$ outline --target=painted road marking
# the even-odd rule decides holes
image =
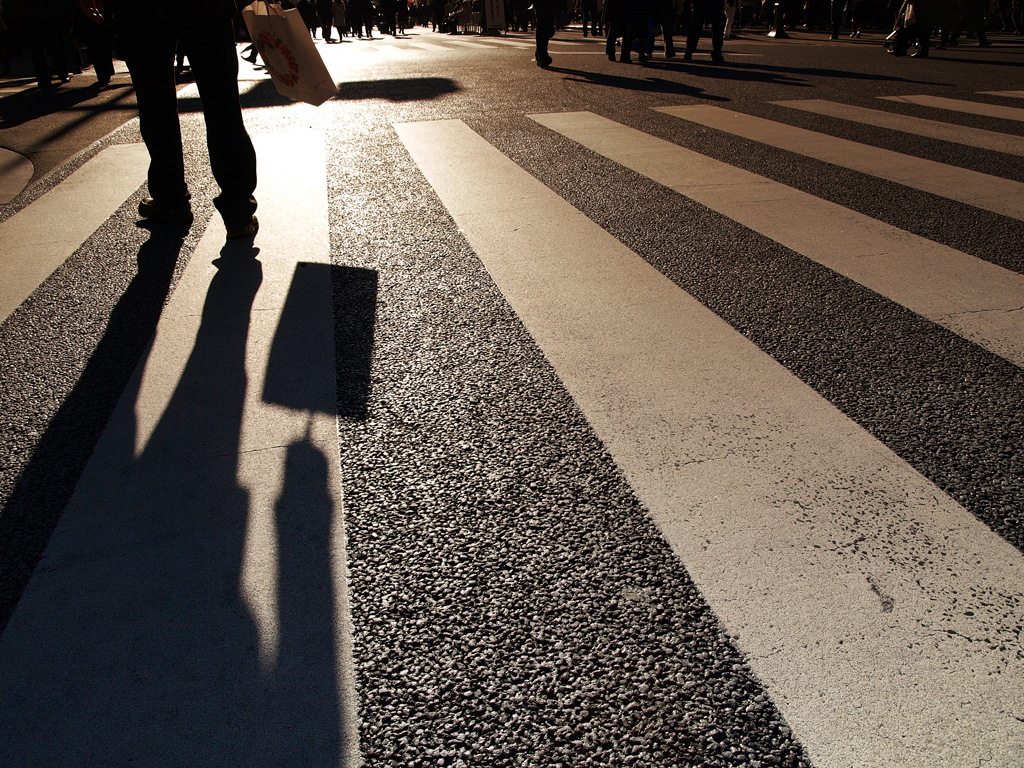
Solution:
[[[424,42],[408,42],[406,45],[428,51],[452,52],[450,51],[453,50],[445,46]]]
[[[708,127],[890,181],[1020,220],[1024,220],[1024,184],[1018,182],[895,152],[711,106],[662,107],[658,111]]]
[[[523,40],[513,40],[497,38],[488,38],[488,42],[504,45],[522,48],[535,48],[535,43]]]
[[[890,101],[938,108],[957,112],[1024,122],[1024,109],[1013,107],[1008,107],[926,95],[908,95],[906,96],[897,96],[877,97]]]
[[[323,132],[293,132],[253,138],[259,158],[261,230],[254,244],[226,241],[222,222],[214,215],[161,317],[154,342],[116,408],[37,569],[0,641],[0,743],[30,757],[19,764],[58,764],[68,755],[89,754],[88,762],[186,764],[288,762],[355,766],[358,758],[338,452],[325,141]],[[323,750],[338,760],[302,759],[305,750]],[[46,737],[34,732],[44,722]]]
[[[4,320],[93,234],[145,181],[150,158],[143,144],[126,144],[106,148],[52,190],[0,224],[0,274],[0,323]]]
[[[1024,137],[1006,134],[931,120],[817,99],[770,102],[777,105],[911,134],[1024,157]]]
[[[395,125],[399,137],[640,497],[817,766],[976,765],[979,754],[1007,766],[1024,756],[1024,733],[1017,718],[1024,709],[1024,669],[1015,632],[1024,619],[1024,557],[757,347],[458,120]]]
[[[1013,311],[1024,305],[1024,276],[899,229],[843,207],[587,112],[533,117],[537,121],[592,150],[658,182],[847,277],[1011,361],[1024,367],[1024,312]],[[820,223],[814,227],[803,226],[806,220]]]
[[[464,47],[482,49],[494,49],[494,46],[468,41],[451,39],[445,41],[449,44]]]
[[[368,46],[368,49],[394,58],[404,58],[410,55],[412,52],[407,49],[399,48],[391,44],[386,43],[370,46]]]

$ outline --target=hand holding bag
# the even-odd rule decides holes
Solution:
[[[284,10],[278,5],[261,0],[257,0],[241,11],[251,39],[262,59],[278,92],[285,97],[318,106],[335,94],[338,89],[324,63],[297,9]]]

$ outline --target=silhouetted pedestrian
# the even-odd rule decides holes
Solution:
[[[238,10],[232,0],[119,0],[116,15],[120,38],[136,92],[141,132],[151,158],[148,176],[149,196],[140,203],[139,212],[143,218],[183,223],[193,220],[186,180],[174,74],[176,42],[182,42],[195,77],[203,107],[211,169],[221,191],[214,202],[224,220],[229,238],[252,237],[259,227],[255,214],[256,156],[242,119],[237,83],[238,61],[231,19]]]
[[[538,66],[545,69],[550,66],[553,60],[548,53],[548,43],[555,33],[557,7],[556,0],[535,0],[534,4],[536,15],[536,42],[535,59]]]
[[[70,21],[70,9],[60,0],[33,0],[24,6],[25,32],[32,59],[35,77],[39,87],[46,89],[53,87],[52,78],[55,74],[62,84],[70,81],[70,71],[67,47],[63,32],[63,24]],[[52,73],[48,59],[53,62]]]
[[[706,21],[710,21],[712,29],[712,47],[711,60],[717,63],[724,63],[724,58],[722,53],[726,18],[724,0],[693,0],[693,13],[690,24],[684,56],[684,60],[690,61],[698,46],[702,30]]]

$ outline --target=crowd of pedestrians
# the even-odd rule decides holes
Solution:
[[[50,89],[70,81],[72,75],[81,74],[86,67],[93,66],[98,84],[107,85],[114,73],[113,52],[115,33],[109,7],[105,7],[105,0],[8,0],[0,5],[0,59],[3,65],[3,77],[12,75],[12,57],[20,51],[26,52],[31,59],[34,77],[40,89]]]
[[[777,11],[785,30],[827,31],[834,40],[845,34],[857,39],[868,29],[890,34],[890,53],[904,56],[915,43],[917,56],[926,57],[930,49],[945,49],[973,39],[980,46],[990,45],[987,34],[992,29],[1024,35],[1024,0],[504,0],[505,32],[538,31],[538,65],[548,66],[547,39],[570,24],[582,25],[583,36],[606,37],[608,57],[631,62],[633,50],[641,63],[651,56],[657,31],[663,36],[666,59],[676,56],[673,35],[686,37],[684,59],[691,58],[704,27],[710,27],[712,60],[721,61],[722,42],[739,29],[774,26]],[[12,56],[20,52],[29,56],[40,89],[54,89],[92,65],[98,85],[107,85],[112,77],[117,8],[134,0],[0,0],[0,60],[5,78],[12,75]],[[451,32],[482,28],[481,0],[280,0],[282,7],[298,9],[312,36],[333,43],[349,38],[370,38],[374,34],[401,35],[414,25],[428,26],[432,31]],[[177,71],[184,69],[184,53],[179,49]]]

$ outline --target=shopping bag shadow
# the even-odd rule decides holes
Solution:
[[[377,272],[353,267],[300,262],[296,266],[270,351],[262,398],[266,402],[297,410],[331,413],[336,406],[339,417],[362,420],[366,418],[371,386],[371,369],[378,286]],[[323,319],[312,315],[309,308],[321,305],[329,307],[333,305],[334,344],[322,337]],[[336,374],[336,394],[325,392],[317,372],[324,370],[324,354],[333,354]],[[331,290],[333,301],[324,304],[316,298],[325,290]]]

